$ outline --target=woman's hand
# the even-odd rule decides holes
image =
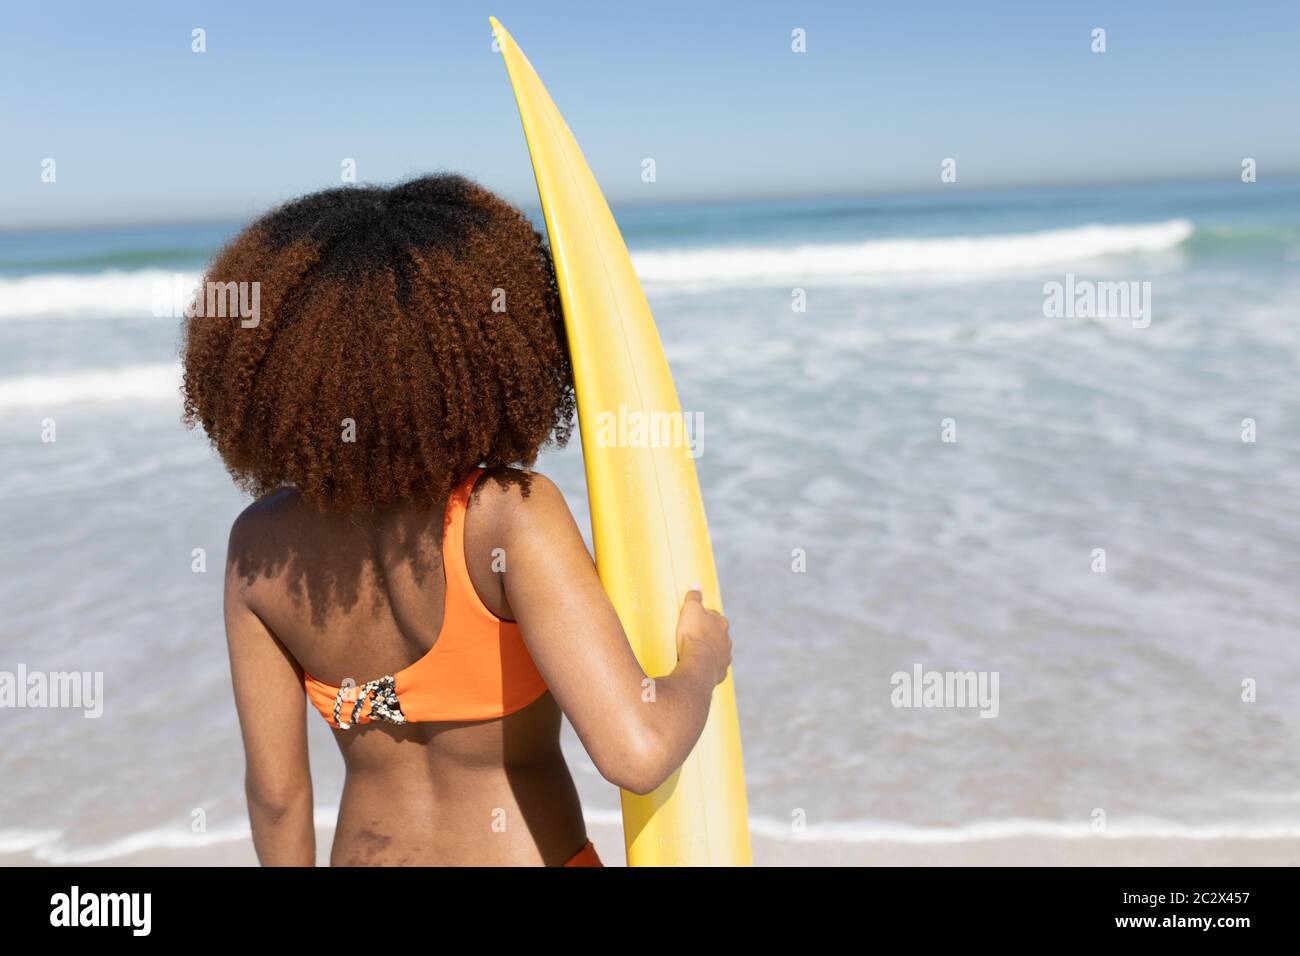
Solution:
[[[712,687],[724,681],[731,660],[732,644],[729,634],[729,621],[720,613],[703,606],[701,590],[697,584],[687,594],[679,616],[676,635],[679,662],[699,657]]]

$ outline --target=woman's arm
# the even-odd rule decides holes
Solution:
[[[306,731],[306,711],[301,668],[246,603],[243,582],[230,562],[227,567],[225,586],[225,619],[235,701],[241,728],[246,758],[245,789],[254,844],[261,864],[280,866],[315,866],[315,839],[313,801]],[[230,554],[238,553],[236,539],[241,526],[232,529]]]
[[[731,648],[725,617],[702,607],[698,590],[689,593],[678,626],[679,663],[669,676],[656,678],[652,703],[643,699],[645,674],[636,659],[614,609],[601,586],[589,554],[564,499],[552,482],[540,475],[533,475],[527,498],[514,489],[502,492],[498,537],[505,549],[504,595],[538,669],[603,777],[621,788],[645,794],[660,786],[684,761],[704,728],[714,686],[725,679]]]

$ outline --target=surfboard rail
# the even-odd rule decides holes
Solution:
[[[677,662],[675,630],[682,599],[692,583],[700,583],[706,606],[721,610],[722,604],[689,434],[655,323],[614,217],[574,137],[529,61],[495,16],[489,20],[519,108],[555,264],[575,378],[579,423],[597,570],[643,669],[651,677],[669,674]],[[621,792],[628,865],[750,865],[751,859],[743,765],[733,679],[731,672],[715,690],[706,727],[686,763],[661,787],[649,795]],[[656,429],[666,421],[684,440],[664,443]],[[641,422],[640,441],[620,421]],[[642,692],[652,701],[653,683]]]

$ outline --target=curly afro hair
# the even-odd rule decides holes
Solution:
[[[540,236],[520,211],[462,176],[437,174],[390,187],[339,187],[299,198],[270,212],[235,237],[208,268],[201,290],[258,282],[257,320],[198,316],[186,319],[183,348],[184,419],[188,426],[201,425],[237,482],[256,496],[289,485],[306,501],[333,510],[372,510],[401,503],[437,502],[474,467],[530,466],[547,442],[563,446],[571,434],[575,401],[553,265]]]

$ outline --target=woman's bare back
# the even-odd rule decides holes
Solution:
[[[347,772],[330,862],[341,865],[527,865],[564,863],[587,840],[577,795],[559,746],[561,710],[548,692],[531,704],[499,720],[394,724],[370,722],[334,732]],[[441,549],[444,501],[425,511],[406,509],[365,516],[323,512],[303,504],[292,492],[282,491],[259,500],[243,515],[232,565],[244,582],[245,600],[303,670],[332,685],[364,682],[399,671],[424,657],[437,642],[443,619],[446,585]],[[466,517],[465,563],[480,600],[497,617],[511,619],[499,575],[493,571],[491,495],[482,503],[473,503]]]

